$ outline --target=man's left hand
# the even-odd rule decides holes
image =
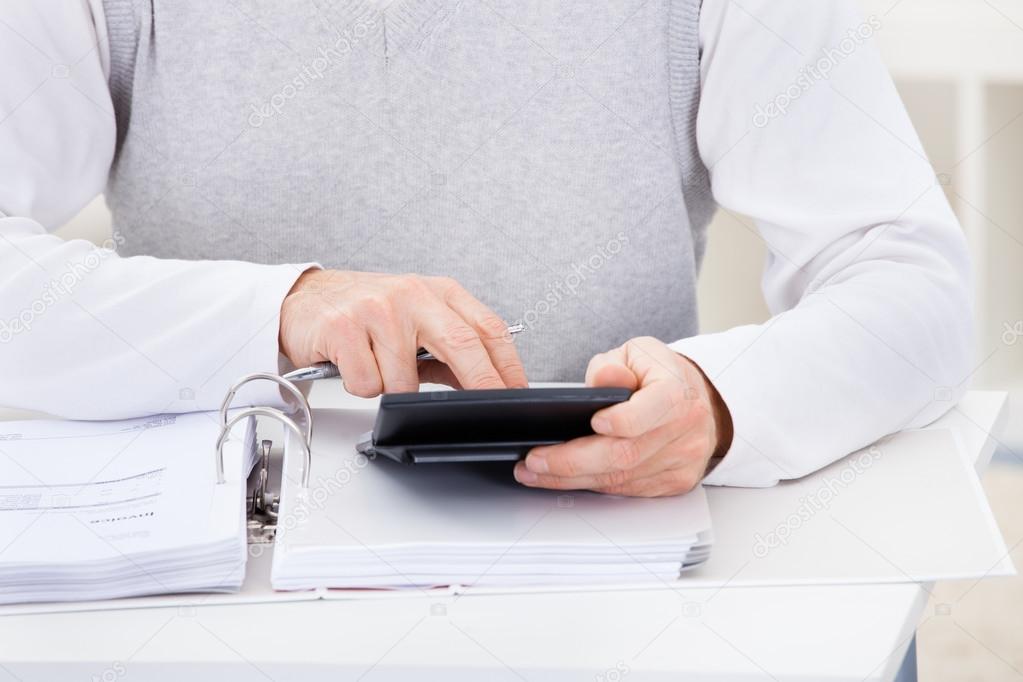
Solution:
[[[628,401],[598,411],[590,421],[595,434],[556,445],[533,448],[525,460],[516,465],[515,478],[527,486],[557,489],[588,489],[604,493],[648,497],[673,495],[688,492],[704,477],[712,457],[725,453],[731,442],[732,428],[728,411],[714,387],[695,364],[657,339],[643,337],[633,339],[616,349],[596,356],[590,361],[586,376],[586,385],[629,388],[635,391]]]

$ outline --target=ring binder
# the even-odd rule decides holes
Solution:
[[[247,545],[272,545],[275,540],[279,512],[280,494],[268,492],[270,459],[272,440],[263,439],[260,445],[261,451],[259,468],[251,495],[247,499]]]
[[[311,463],[311,448],[309,442],[305,440],[303,432],[295,422],[283,412],[275,408],[258,406],[244,409],[232,418],[228,422],[221,430],[217,444],[217,484],[225,483],[223,460],[223,446],[230,434],[231,428],[241,420],[251,416],[265,416],[279,421],[293,432],[298,438],[303,450],[304,460],[302,471],[301,484],[304,489],[309,487]]]
[[[311,409],[304,395],[291,381],[270,373],[254,373],[242,377],[233,385],[225,396],[220,409],[221,428],[216,445],[216,475],[218,484],[224,484],[223,446],[230,434],[232,428],[241,420],[253,416],[263,416],[276,420],[292,431],[297,437],[303,449],[302,488],[308,488],[311,474],[311,461],[312,417]],[[305,418],[305,426],[304,430],[290,417],[282,411],[274,407],[257,406],[244,409],[232,418],[228,420],[228,410],[239,389],[246,384],[258,380],[271,381],[287,391],[298,400],[298,406]],[[269,462],[268,441],[264,441],[264,454],[262,458],[262,470],[260,476],[261,494],[265,496],[267,468]]]
[[[301,477],[301,485],[304,490],[309,487],[311,468],[312,412],[304,394],[289,379],[269,373],[255,373],[244,376],[232,385],[221,404],[220,413],[221,429],[217,440],[215,457],[217,484],[225,484],[223,449],[232,429],[241,420],[255,416],[268,417],[279,422],[295,435],[303,450],[303,463]],[[249,545],[265,545],[273,543],[276,535],[278,510],[280,495],[269,490],[269,472],[272,441],[263,438],[260,443],[259,469],[255,474],[251,495],[247,497],[247,541]],[[277,408],[262,406],[246,407],[229,420],[228,413],[231,404],[240,388],[251,381],[264,380],[275,383],[293,396],[298,401],[298,408],[304,416],[304,430],[295,420]]]
[[[289,392],[297,401],[305,416],[306,428],[305,440],[311,444],[312,434],[312,422],[311,409],[305,396],[294,383],[286,378],[270,373],[260,372],[246,375],[242,377],[232,385],[222,402],[220,410],[220,421],[223,426],[227,421],[227,412],[238,390],[249,382],[260,380],[271,381]]]

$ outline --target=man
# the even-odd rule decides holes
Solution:
[[[472,390],[562,379],[637,389],[630,400],[594,416],[594,436],[533,451],[514,473],[526,485],[636,495],[680,494],[697,483],[761,486],[806,474],[892,431],[933,421],[962,393],[969,374],[971,323],[968,263],[962,236],[871,40],[882,22],[860,18],[851,1],[640,0],[605,3],[419,0],[318,2],[66,0],[57,8],[19,0],[2,9],[4,87],[0,101],[0,285],[3,299],[0,403],[88,419],[213,408],[240,374],[323,360],[339,363],[347,390],[361,396],[416,389],[420,381],[446,381]],[[752,217],[770,252],[763,279],[772,319],[710,336],[696,333],[695,283],[714,203]],[[47,235],[103,189],[114,216],[115,254]],[[520,319],[530,328],[513,346],[500,331]],[[441,363],[415,363],[418,346],[431,350]],[[280,398],[249,392],[253,402]]]

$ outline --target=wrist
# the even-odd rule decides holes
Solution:
[[[730,412],[722,397],[709,379],[704,375],[704,379],[707,391],[711,401],[715,424],[715,432],[717,436],[717,445],[710,458],[723,458],[730,448],[735,434]]]
[[[279,315],[278,345],[279,353],[292,360],[287,340],[293,335],[286,333],[295,316],[298,299],[302,294],[306,294],[318,288],[322,289],[321,277],[328,275],[319,265],[308,268],[296,278],[291,287],[282,300]]]
[[[722,397],[712,382],[706,375],[699,365],[686,356],[678,354],[687,362],[696,369],[703,381],[705,394],[710,405],[715,427],[715,446],[709,457],[705,475],[713,469],[727,453],[731,446],[734,435],[734,428],[730,412]]]

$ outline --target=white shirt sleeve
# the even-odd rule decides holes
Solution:
[[[719,390],[732,415],[736,435],[730,451],[705,481],[711,484],[765,486],[807,474],[893,431],[927,424],[952,406],[965,390],[970,375],[973,337],[969,264],[964,238],[870,36],[884,29],[877,17],[862,18],[852,0],[812,3],[783,0],[706,0],[701,18],[703,91],[698,120],[698,142],[703,160],[711,169],[713,194],[723,208],[752,217],[769,250],[762,286],[773,316],[768,322],[682,340],[671,346],[697,363]]]
[[[0,8],[0,63],[3,73],[0,101],[0,373],[0,405],[43,411],[70,418],[109,419],[156,413],[216,409],[228,385],[244,373],[278,369],[278,316],[282,300],[306,265],[264,266],[238,262],[191,262],[137,257],[125,258],[81,240],[65,241],[47,232],[65,222],[103,189],[115,147],[115,123],[105,72],[105,47],[96,30],[105,26],[99,0],[56,0],[40,6],[36,0],[5,0]],[[279,392],[271,385],[252,384],[238,401],[280,403]]]

